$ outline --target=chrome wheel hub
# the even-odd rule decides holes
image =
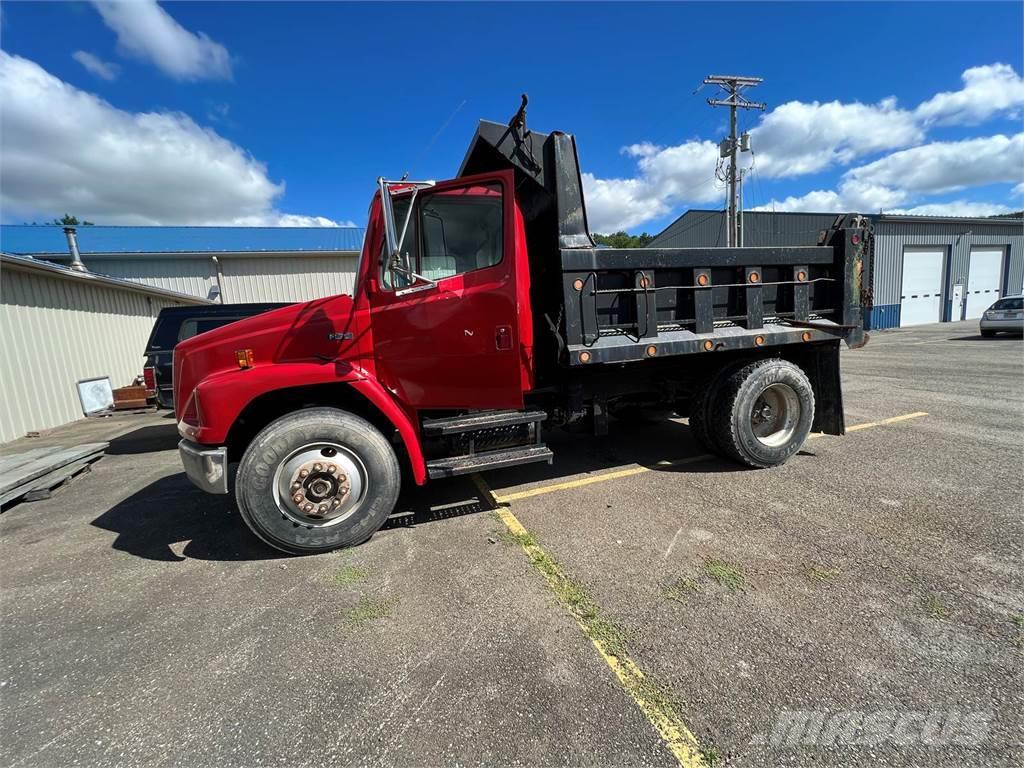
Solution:
[[[756,399],[751,412],[750,423],[754,435],[762,444],[773,447],[782,446],[792,439],[801,416],[801,405],[796,393],[788,384],[777,383],[769,386]]]
[[[332,443],[315,443],[300,447],[279,464],[275,476],[276,502],[283,516],[298,524],[310,527],[331,525],[351,515],[366,497],[367,475],[365,466],[358,454],[348,447]]]

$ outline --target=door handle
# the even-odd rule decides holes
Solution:
[[[495,327],[495,343],[497,351],[507,351],[512,349],[512,330],[511,326],[505,325]]]

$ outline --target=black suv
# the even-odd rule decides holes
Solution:
[[[161,310],[154,325],[144,353],[147,358],[144,374],[146,387],[156,391],[159,406],[173,409],[173,349],[177,343],[207,331],[256,315],[288,305],[287,303],[242,303],[234,304],[172,307]]]

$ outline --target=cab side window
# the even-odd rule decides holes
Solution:
[[[501,187],[495,183],[439,192],[423,197],[420,207],[421,256],[419,273],[432,281],[496,265],[501,262],[503,247],[503,213]]]

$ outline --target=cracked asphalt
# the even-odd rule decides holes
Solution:
[[[250,536],[227,500],[194,490],[179,470],[173,421],[149,412],[78,423],[38,439],[3,446],[0,453],[67,441],[111,440],[108,456],[49,500],[13,506],[0,516],[0,759],[6,766],[651,765],[679,765],[655,730],[489,508],[488,499],[465,477],[406,493],[399,516],[361,548],[314,557],[280,557]],[[510,502],[515,516],[626,637],[630,659],[674,700],[704,750],[704,762],[733,765],[1015,765],[1022,747],[1024,583],[1021,576],[1024,395],[1024,346],[1018,338],[981,339],[970,322],[878,333],[864,350],[843,353],[847,424],[868,424],[923,411],[926,415],[811,441],[781,469],[746,472],[719,461],[677,462],[699,454],[684,421],[615,424],[609,440],[549,433],[557,464],[487,473],[482,477],[497,496],[548,489]],[[547,486],[639,466],[651,469],[559,491]]]

